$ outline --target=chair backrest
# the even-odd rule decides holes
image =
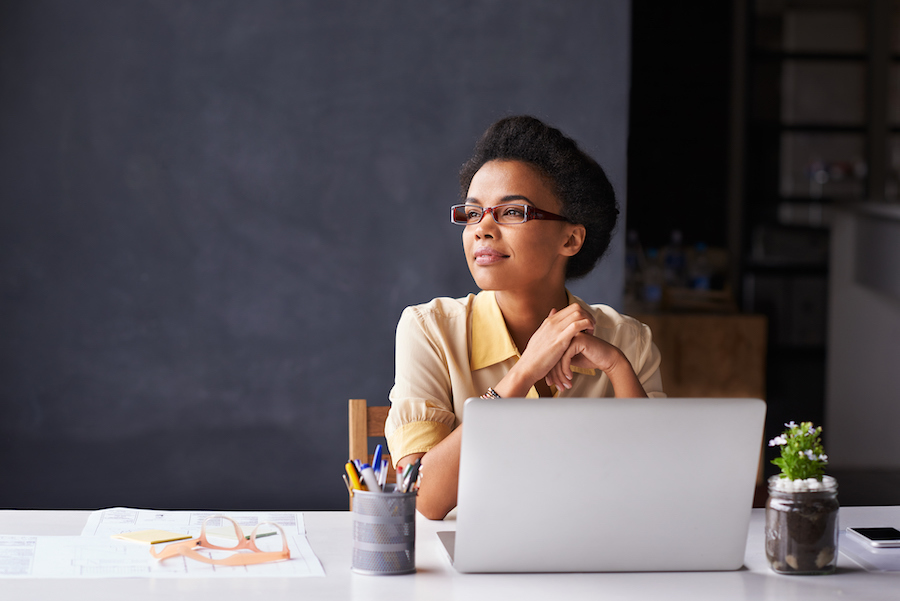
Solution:
[[[349,426],[349,460],[357,459],[365,463],[373,464],[373,454],[369,452],[369,437],[384,437],[384,427],[390,406],[368,406],[365,399],[350,399],[348,408]],[[382,457],[387,460],[390,467],[388,482],[392,482],[393,465],[390,455],[385,452]]]

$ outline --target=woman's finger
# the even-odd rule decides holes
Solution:
[[[571,388],[571,381],[573,377],[571,366],[572,357],[576,356],[580,352],[571,345],[565,350],[555,368],[557,371],[559,380],[566,389]]]
[[[557,363],[549,373],[547,379],[548,385],[553,386],[560,390],[563,389],[567,389],[571,388],[571,382],[563,376],[561,364]]]

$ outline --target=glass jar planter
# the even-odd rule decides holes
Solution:
[[[828,475],[821,481],[789,481],[773,475],[768,481],[769,497],[766,506],[765,541],[767,558],[772,569],[778,573],[800,575],[816,575],[833,573],[836,568],[838,549],[838,518],[837,481]]]

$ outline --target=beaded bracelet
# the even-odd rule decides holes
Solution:
[[[488,399],[498,399],[503,398],[491,387],[487,388],[487,392],[482,395],[481,394],[481,398]]]

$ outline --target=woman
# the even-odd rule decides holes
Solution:
[[[420,513],[432,519],[441,519],[456,505],[463,402],[472,396],[519,397],[531,396],[624,397],[663,396],[658,352],[645,325],[604,305],[590,306],[567,292],[565,281],[587,275],[608,247],[618,212],[613,189],[601,167],[564,134],[532,117],[508,117],[488,128],[459,174],[464,204],[452,208],[452,220],[463,226],[463,246],[471,274],[482,292],[459,299],[441,298],[404,310],[397,328],[396,381],[390,395],[392,405],[385,429],[389,448],[399,468],[421,457],[422,478],[417,503]]]

